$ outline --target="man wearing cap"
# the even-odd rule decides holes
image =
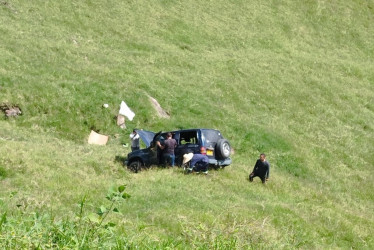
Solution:
[[[261,155],[260,153],[260,157],[256,162],[256,163],[252,172],[249,176],[249,181],[252,182],[254,177],[256,177],[256,176],[260,178],[263,184],[265,184],[268,180],[270,176],[270,165],[268,161],[266,160],[266,156],[263,152]]]
[[[187,170],[191,173],[194,169],[195,172],[199,172],[201,171],[206,174],[208,173],[209,158],[205,155],[201,154],[197,154],[189,153],[183,155],[183,164],[185,164],[189,162],[190,160],[190,166]]]

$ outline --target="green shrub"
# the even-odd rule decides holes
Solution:
[[[0,180],[2,178],[6,178],[8,174],[7,173],[6,169],[2,166],[0,164]]]

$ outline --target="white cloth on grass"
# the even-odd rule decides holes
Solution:
[[[130,121],[132,121],[135,115],[135,114],[127,105],[124,101],[122,101],[120,107],[119,114],[126,116]]]

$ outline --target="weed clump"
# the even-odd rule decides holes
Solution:
[[[69,216],[63,219],[58,218],[50,213],[34,212],[30,213],[20,210],[6,211],[0,215],[0,248],[9,249],[17,249],[30,248],[34,249],[55,248],[95,248],[99,246],[104,248],[119,247],[127,246],[127,239],[119,235],[113,235],[113,229],[117,225],[107,220],[111,213],[120,213],[117,206],[131,196],[125,192],[125,185],[122,185],[117,188],[110,188],[106,197],[106,199],[110,201],[109,205],[103,205],[98,208],[96,212],[86,214],[87,196],[84,196],[78,205],[79,211],[73,216]],[[0,174],[2,173],[1,167]]]

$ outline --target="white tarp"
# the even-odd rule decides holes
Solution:
[[[132,121],[135,115],[135,114],[127,105],[124,101],[122,101],[120,107],[119,114],[126,116],[130,121]]]

